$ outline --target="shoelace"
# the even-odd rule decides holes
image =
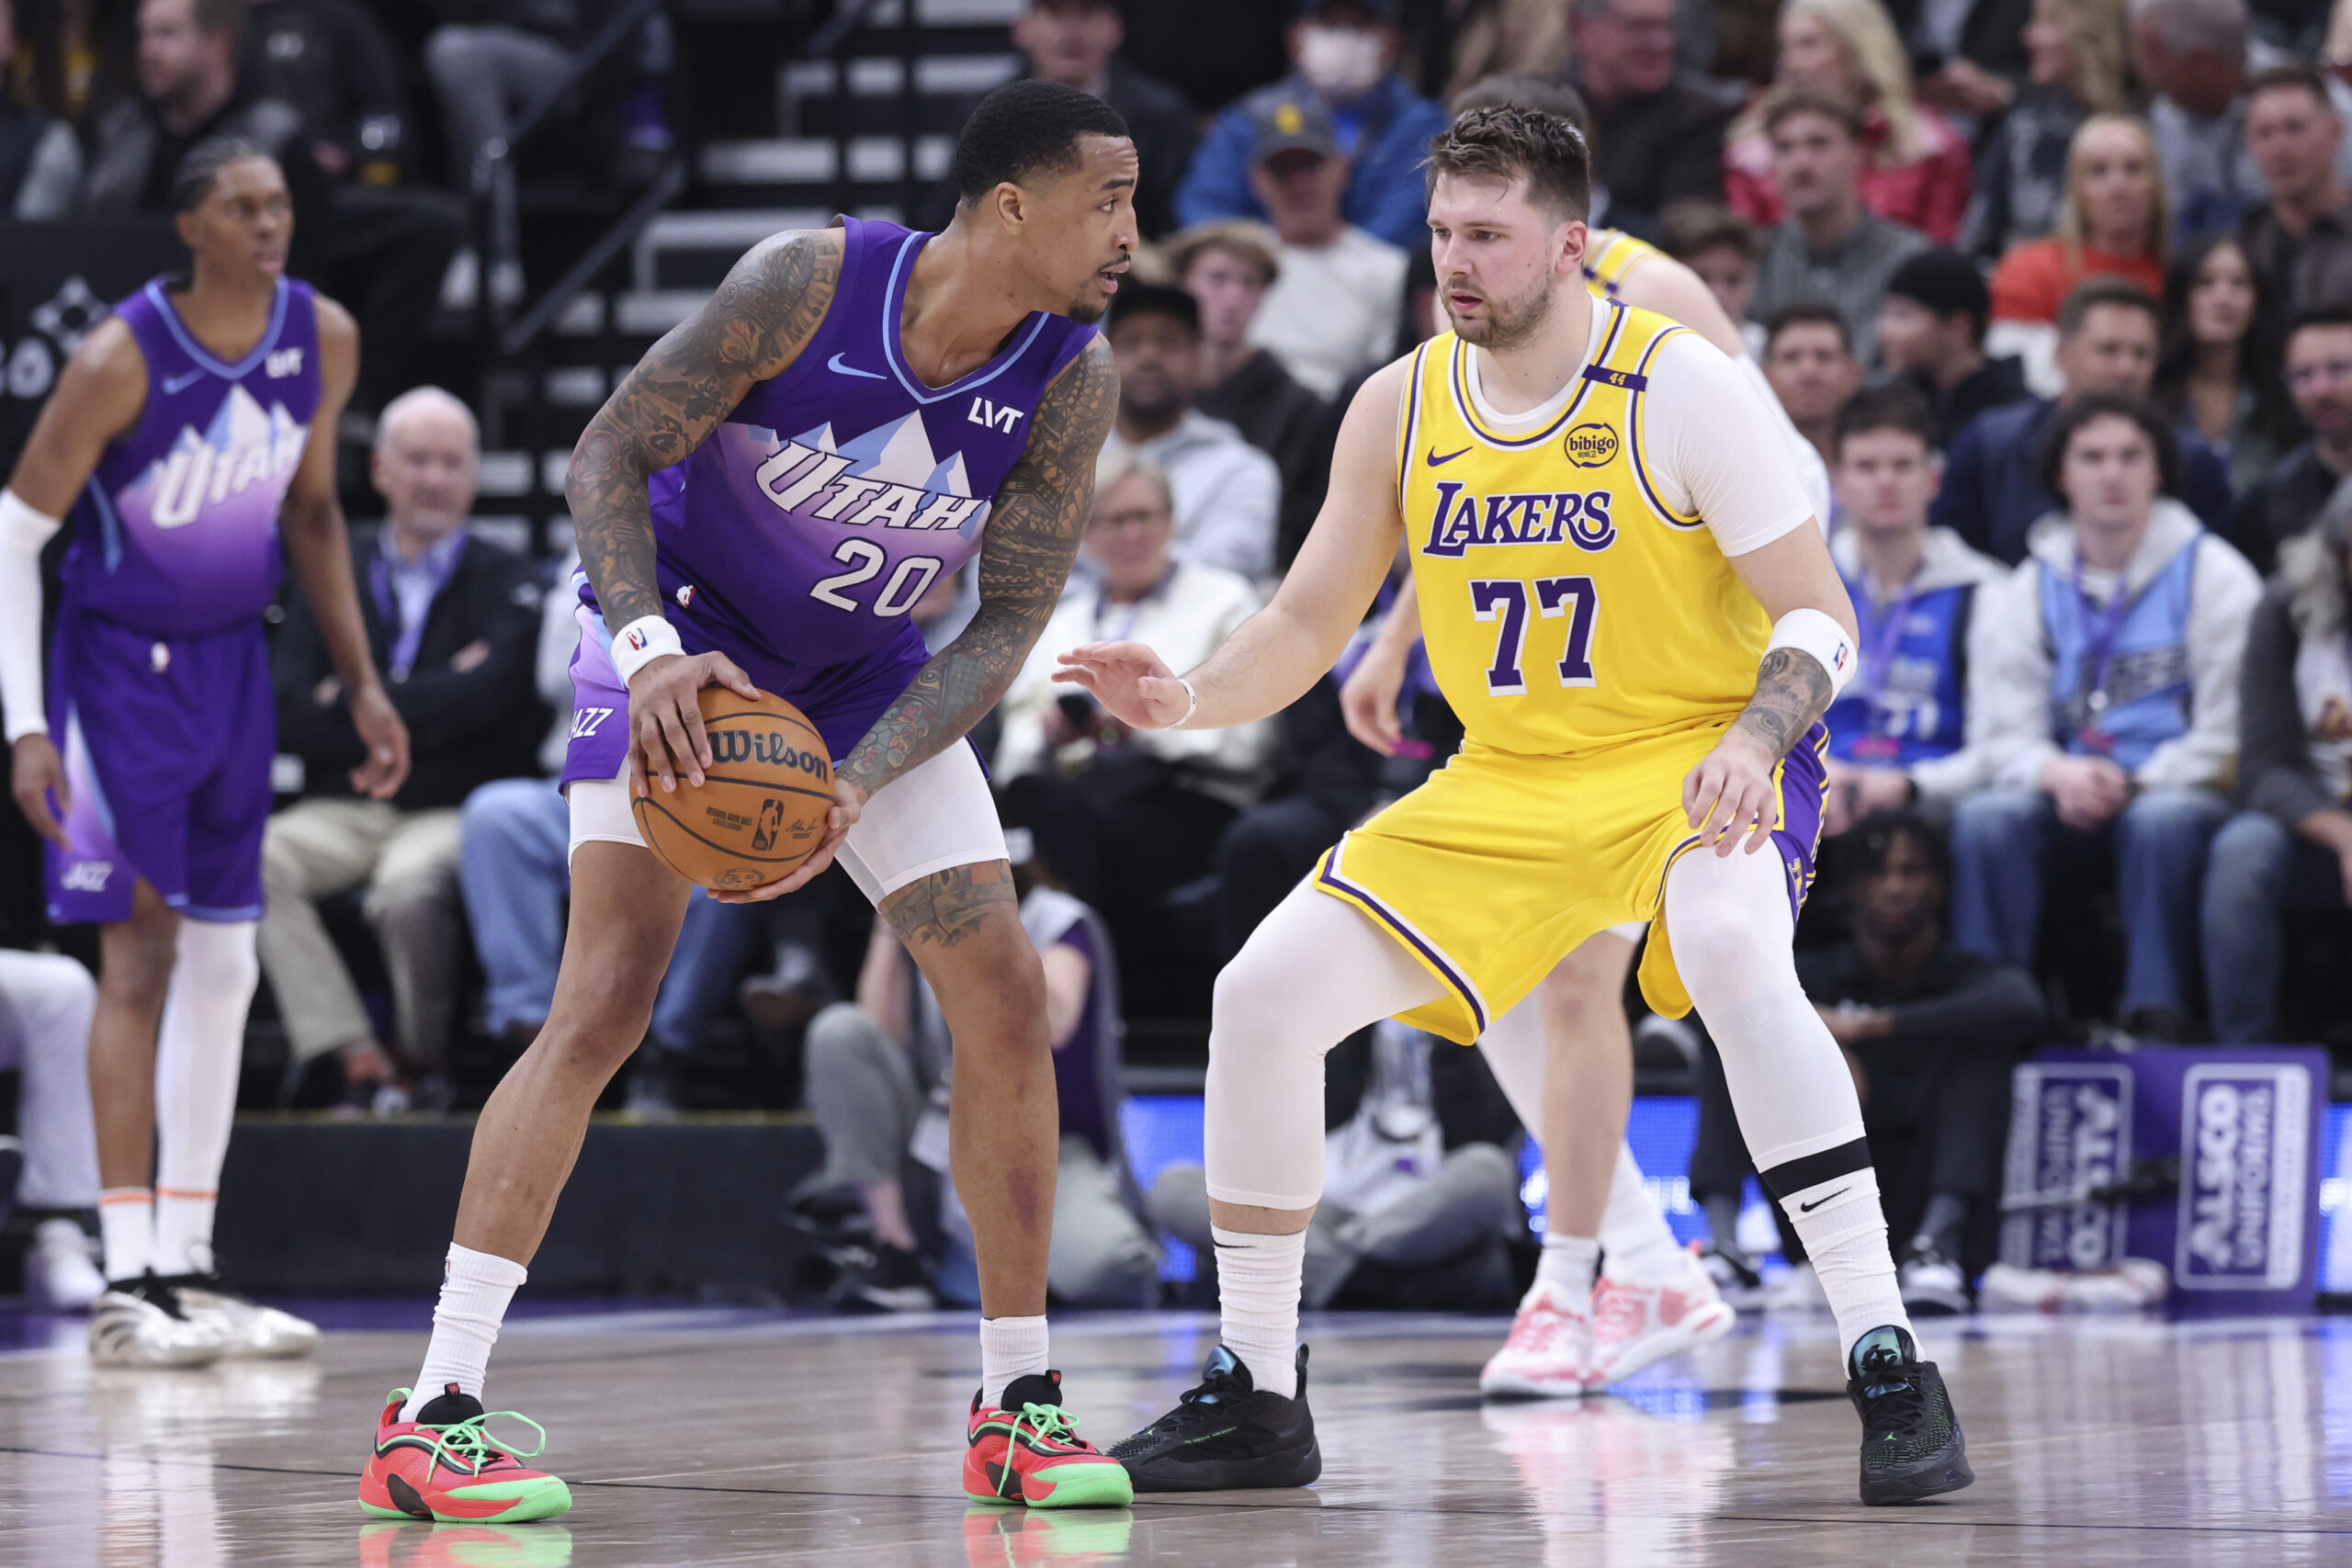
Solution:
[[[1076,1437],[1079,1419],[1059,1406],[1025,1403],[1013,1416],[1008,1435],[1007,1463],[1003,1466],[998,1486],[999,1495],[1010,1495],[1020,1488],[1019,1475],[1011,1461],[1011,1447],[1021,1442],[1024,1426],[1035,1440],[1047,1443],[1057,1441],[1070,1447],[1084,1449],[1090,1447]]]
[[[529,1418],[513,1411],[488,1412],[448,1426],[424,1428],[436,1434],[425,1474],[428,1482],[445,1458],[451,1461],[455,1469],[470,1467],[469,1473],[479,1474],[503,1457],[518,1461],[535,1457],[544,1450],[546,1436],[543,1427]],[[527,1451],[500,1439],[486,1431],[486,1422],[495,1418],[509,1418],[531,1428],[537,1439]]]
[[[1608,1285],[1595,1290],[1595,1329],[1597,1339],[1629,1339],[1646,1323],[1648,1316],[1647,1292],[1634,1288]]]
[[[1229,1414],[1229,1404],[1235,1393],[1231,1380],[1220,1377],[1208,1380],[1179,1395],[1179,1406],[1153,1423],[1149,1430],[1169,1431],[1204,1424]]]
[[[1546,1300],[1534,1312],[1523,1314],[1515,1321],[1509,1343],[1523,1351],[1533,1353],[1548,1351],[1562,1331],[1574,1320],[1571,1314],[1560,1311]]]
[[[1928,1415],[1926,1396],[1917,1378],[1905,1375],[1901,1364],[1889,1356],[1867,1356],[1861,1372],[1864,1397],[1870,1404],[1870,1419],[1875,1427],[1900,1423],[1909,1425],[1923,1422]]]

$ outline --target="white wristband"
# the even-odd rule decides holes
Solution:
[[[37,511],[9,490],[0,490],[0,708],[5,708],[6,739],[11,744],[26,734],[46,733],[40,636],[43,618],[40,558],[42,549],[62,525],[62,521]]]
[[[625,688],[639,668],[656,659],[684,653],[677,630],[660,615],[647,615],[628,624],[614,635],[611,650],[613,661]]]
[[[1858,661],[1854,639],[1834,617],[1821,610],[1807,607],[1791,611],[1775,624],[1766,651],[1785,648],[1800,650],[1814,658],[1829,676],[1833,702],[1855,674]]]
[[[1197,692],[1187,678],[1176,677],[1178,683],[1184,689],[1188,699],[1188,706],[1185,714],[1166,727],[1170,729],[1180,728],[1193,717],[1197,709],[1199,702]]]

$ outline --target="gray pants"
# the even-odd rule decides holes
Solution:
[[[460,195],[470,193],[473,161],[484,142],[506,139],[514,121],[543,89],[569,68],[573,52],[543,36],[503,24],[443,25],[427,38],[424,62],[443,102],[454,179]],[[518,231],[512,162],[505,163],[494,193],[493,258],[513,258],[518,251]]]
[[[1318,1205],[1306,1235],[1301,1304],[1312,1311],[1329,1304],[1361,1261],[1409,1268],[1442,1263],[1481,1241],[1511,1235],[1521,1221],[1516,1171],[1507,1152],[1490,1144],[1474,1143],[1451,1150],[1434,1176],[1375,1212],[1355,1214],[1329,1197]],[[1214,1257],[1204,1170],[1197,1164],[1167,1167],[1152,1188],[1147,1205],[1155,1226],[1193,1246],[1204,1260]]]
[[[807,1032],[804,1066],[807,1101],[825,1141],[828,1160],[818,1185],[865,1184],[899,1179],[925,1103],[906,1049],[890,1039],[872,1015],[852,1003],[837,1003],[819,1012]],[[1159,1249],[1123,1199],[1118,1172],[1080,1137],[1061,1139],[1048,1263],[1048,1288],[1057,1299],[1074,1306],[1153,1305],[1158,1300]]]

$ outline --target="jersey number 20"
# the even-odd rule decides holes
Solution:
[[[851,538],[837,547],[833,557],[853,569],[820,580],[810,589],[811,597],[836,608],[855,612],[865,607],[840,590],[867,582],[879,574],[888,558],[886,551],[869,541]],[[910,557],[902,561],[870,605],[878,616],[892,617],[906,615],[929,589],[944,564],[934,558]]]
[[[1598,608],[1597,590],[1591,577],[1582,575],[1521,580],[1474,580],[1468,584],[1474,617],[1480,622],[1500,622],[1494,660],[1487,673],[1490,695],[1523,695],[1527,690],[1522,663],[1531,600],[1538,615],[1544,619],[1566,618],[1566,649],[1555,669],[1561,687],[1592,687],[1597,683],[1590,658]]]

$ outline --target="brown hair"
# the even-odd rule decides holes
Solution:
[[[2296,61],[2272,65],[2252,74],[2243,89],[2245,99],[2264,91],[2298,88],[2311,96],[2321,108],[2334,113],[2334,105],[2325,78],[2317,68],[2304,62]]]
[[[1573,124],[1555,115],[1512,104],[1472,109],[1457,117],[1446,131],[1432,139],[1426,166],[1431,187],[1439,176],[1527,182],[1529,199],[1571,220],[1581,221],[1589,216],[1591,173],[1589,147]]]
[[[1692,257],[1719,247],[1732,247],[1745,261],[1755,262],[1760,251],[1761,239],[1755,226],[1720,202],[1705,198],[1688,198],[1669,204],[1660,215],[1661,248],[1676,259],[1687,262]]]
[[[1860,142],[1867,130],[1864,110],[1846,95],[1813,84],[1793,82],[1779,85],[1766,96],[1761,111],[1761,127],[1768,137],[1784,121],[1800,114],[1816,114],[1840,126],[1851,139]]]

